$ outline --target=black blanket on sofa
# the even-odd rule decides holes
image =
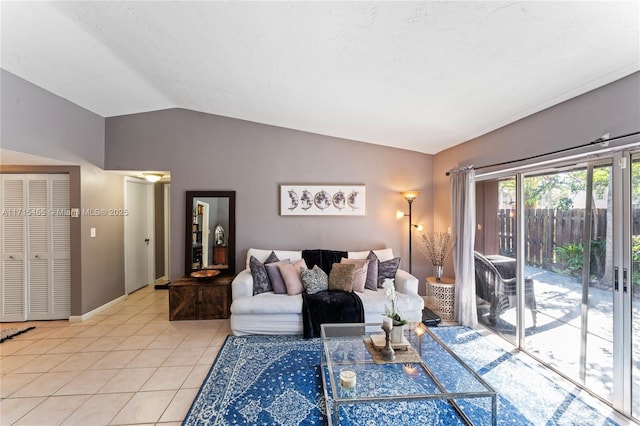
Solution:
[[[320,325],[324,323],[364,323],[364,308],[361,300],[355,293],[336,290],[327,290],[312,294],[302,293],[303,299],[303,305],[302,309],[303,317],[303,328],[304,338],[320,337]]]

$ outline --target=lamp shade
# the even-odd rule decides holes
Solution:
[[[402,193],[403,197],[408,201],[412,201],[416,199],[418,196],[420,192],[418,191],[407,191]]]

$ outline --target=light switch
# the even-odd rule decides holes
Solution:
[[[91,238],[95,238],[96,236],[96,228],[90,228],[90,236]]]

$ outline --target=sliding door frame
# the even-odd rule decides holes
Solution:
[[[640,419],[640,413],[636,413],[632,413],[633,372],[632,339],[632,319],[633,309],[632,302],[633,284],[632,275],[633,271],[631,245],[633,228],[632,223],[632,158],[640,158],[639,151],[623,151],[614,157],[614,167],[615,171],[614,182],[614,205],[622,206],[618,212],[614,211],[614,218],[622,224],[614,229],[614,292],[614,342],[621,342],[613,348],[620,348],[614,354],[614,374],[618,372],[614,380],[613,404],[615,408],[630,417],[634,414],[636,419]]]
[[[516,257],[517,273],[517,299],[516,310],[517,322],[515,346],[582,388],[629,418],[640,419],[640,413],[632,413],[632,369],[632,262],[631,243],[632,221],[631,172],[633,159],[640,159],[640,150],[637,142],[626,149],[615,148],[607,152],[601,152],[595,158],[586,154],[569,159],[548,161],[535,165],[529,165],[516,169],[512,168],[501,172],[497,171],[476,175],[476,181],[512,177],[516,178],[516,197],[517,253]],[[613,227],[613,265],[618,275],[617,288],[614,283],[613,300],[613,393],[610,401],[604,399],[584,386],[528,352],[524,344],[525,329],[524,325],[525,309],[524,279],[525,263],[525,243],[524,239],[525,227],[523,210],[524,202],[524,178],[533,173],[540,173],[551,169],[582,165],[590,170],[611,159],[612,181],[612,216],[614,224],[622,224]]]

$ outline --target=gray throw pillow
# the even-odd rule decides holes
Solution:
[[[273,263],[279,260],[273,251],[272,251],[268,258],[263,263],[253,256],[250,259],[250,268],[253,279],[253,294],[255,295],[274,290],[273,289],[264,264]]]
[[[290,259],[285,259],[280,261],[267,264],[264,265],[272,287],[274,294],[287,294],[287,290],[282,276],[278,267],[278,265],[282,264],[286,264],[290,263]]]
[[[383,283],[385,279],[394,279],[400,263],[401,258],[399,257],[383,262],[378,262],[378,287],[381,288]]]
[[[353,282],[355,271],[355,264],[350,264],[334,263],[331,269],[329,276],[328,289],[331,290],[340,290],[350,292],[353,290]]]
[[[367,275],[365,283],[365,288],[370,290],[377,291],[378,281],[378,259],[376,255],[373,251],[370,251],[366,259],[369,260],[367,271]]]
[[[311,270],[304,268],[300,268],[302,282],[306,292],[309,294],[314,294],[320,291],[328,290],[328,277],[326,273],[316,264]]]

